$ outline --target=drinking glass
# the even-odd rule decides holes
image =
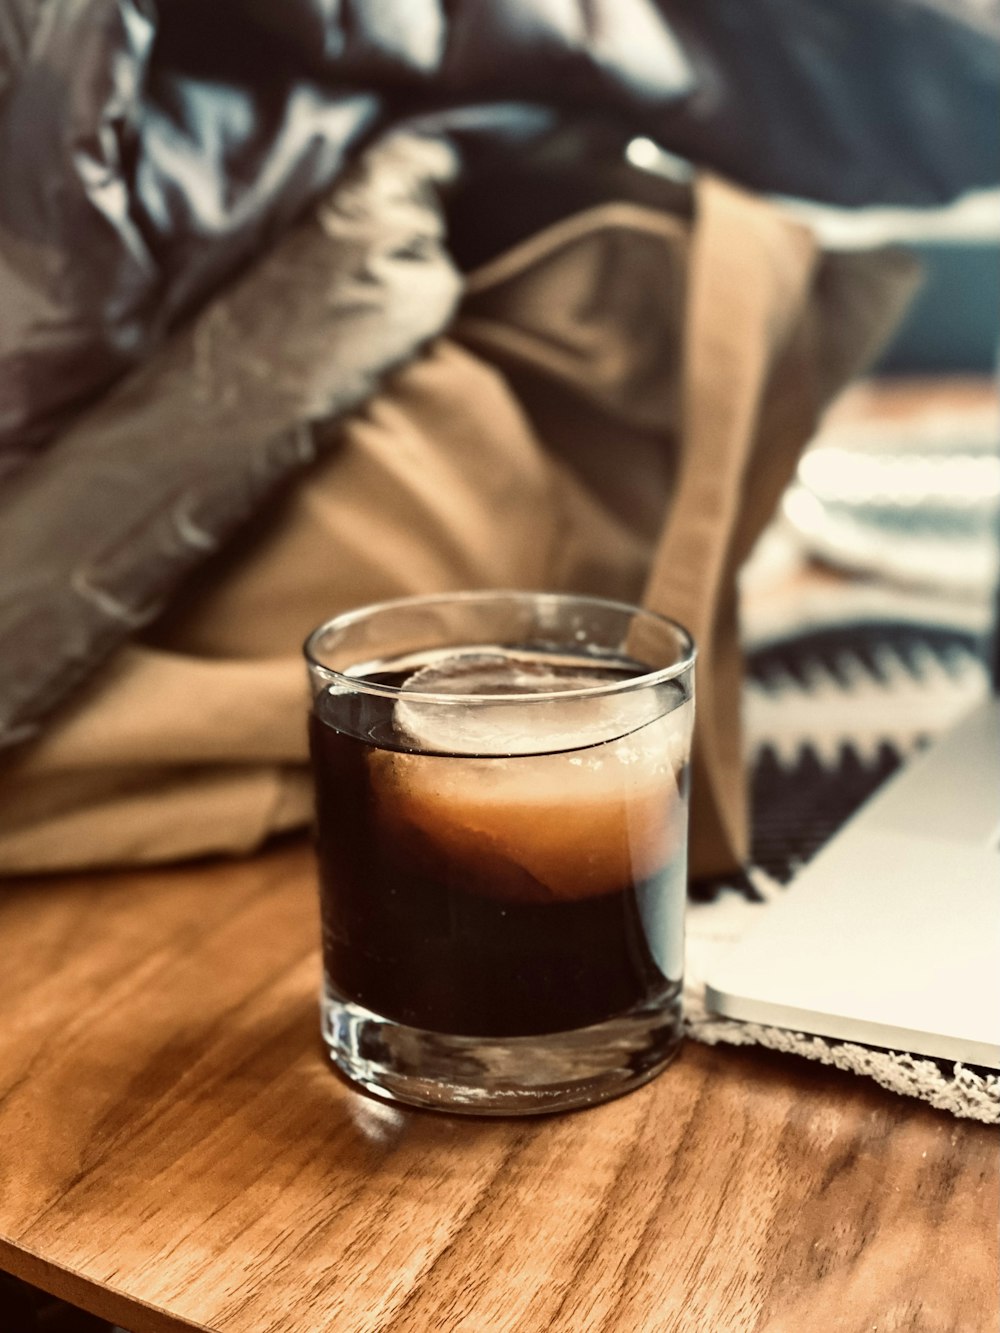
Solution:
[[[322,1029],[333,1062],[348,1078],[374,1093],[400,1102],[479,1114],[522,1114],[592,1104],[636,1087],[668,1064],[680,1042],[686,878],[688,773],[694,702],[694,645],[683,627],[649,611],[603,599],[541,593],[479,592],[409,598],[350,611],[318,627],[304,645],[312,692],[310,731],[315,790],[323,955]]]

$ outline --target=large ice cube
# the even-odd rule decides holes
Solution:
[[[402,741],[445,754],[491,756],[537,754],[580,748],[627,734],[653,720],[676,702],[676,695],[646,688],[585,697],[538,699],[537,695],[571,693],[622,682],[622,673],[595,662],[594,666],[575,658],[495,652],[458,653],[435,661],[412,674],[402,688],[416,695],[449,696],[448,701],[433,703],[417,697],[411,701],[403,698],[394,707],[394,728]]]
[[[512,682],[510,663],[481,657],[478,662],[433,665],[414,676],[413,688],[436,693],[508,694],[485,703],[426,705],[401,699],[397,704],[396,729],[411,742],[438,753],[372,752],[371,763],[380,815],[394,837],[417,829],[451,879],[502,897],[523,892],[524,882],[537,883],[540,895],[559,901],[612,892],[654,876],[680,849],[686,817],[677,779],[689,746],[692,704],[669,708],[678,695],[644,689],[599,698],[530,700],[529,693],[593,687],[594,675],[586,667],[543,674],[540,664],[518,665]]]

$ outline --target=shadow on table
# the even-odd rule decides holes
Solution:
[[[99,1318],[69,1305],[5,1273],[0,1272],[0,1333],[126,1333]]]

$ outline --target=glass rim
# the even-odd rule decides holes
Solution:
[[[522,706],[559,700],[578,700],[618,694],[657,686],[675,680],[694,666],[698,653],[693,637],[681,623],[661,613],[623,601],[584,594],[497,589],[425,594],[392,598],[350,609],[324,621],[310,632],[303,643],[302,651],[309,669],[331,684],[340,684],[354,692],[435,705],[451,706],[474,703]],[[315,646],[322,635],[342,630],[377,613],[447,604],[482,604],[504,600],[524,602],[582,603],[591,607],[645,617],[667,627],[679,636],[683,657],[676,663],[618,681],[606,682],[571,690],[543,691],[529,694],[439,693],[373,682],[326,665],[316,655]]]

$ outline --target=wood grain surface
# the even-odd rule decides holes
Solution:
[[[650,1086],[595,1110],[526,1121],[470,1120],[394,1109],[347,1088],[324,1063],[317,1026],[318,934],[312,854],[306,844],[294,843],[248,861],[151,872],[41,880],[0,888],[0,1266],[140,1333],[194,1328],[239,1333],[425,1333],[456,1329],[476,1333],[702,1333],[984,1333],[997,1327],[998,1152],[993,1132],[883,1092],[867,1081],[787,1058],[686,1046],[678,1062]]]

